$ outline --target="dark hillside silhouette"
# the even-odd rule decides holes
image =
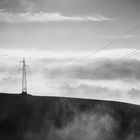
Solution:
[[[0,140],[136,140],[140,139],[140,106],[125,103],[109,101],[104,101],[83,99],[79,99],[58,97],[46,97],[32,96],[28,95],[24,96],[22,95],[0,94]]]

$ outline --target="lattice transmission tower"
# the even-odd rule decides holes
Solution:
[[[25,60],[25,58],[23,58],[22,65],[22,93],[23,95],[27,95],[27,77],[26,79],[27,73],[27,66]]]

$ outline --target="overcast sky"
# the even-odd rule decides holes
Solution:
[[[14,92],[16,93],[21,92],[21,80],[20,73],[18,70],[20,66],[19,63],[24,56],[30,67],[28,71],[28,85],[29,93],[36,95],[63,96],[98,99],[106,99],[122,101],[135,103],[139,103],[140,99],[140,73],[139,75],[140,67],[140,55],[138,54],[124,61],[119,61],[120,58],[137,49],[139,49],[140,43],[140,26],[132,30],[131,29],[140,23],[140,0],[0,0],[0,66],[0,92]],[[96,50],[102,48],[129,30],[132,31],[129,32],[119,40],[113,43],[101,51],[95,54]],[[86,57],[93,52],[94,56]]]

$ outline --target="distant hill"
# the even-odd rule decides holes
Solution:
[[[140,140],[140,106],[124,103],[109,101],[92,100],[84,99],[67,98],[59,97],[44,97],[34,96],[26,95],[28,96],[9,94],[2,94],[1,92],[0,97],[0,140]]]

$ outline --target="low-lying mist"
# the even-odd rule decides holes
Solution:
[[[127,129],[124,130],[123,122],[116,112],[109,107],[108,106],[104,106],[104,104],[100,104],[102,105],[97,105],[93,110],[91,109],[80,111],[75,108],[71,106],[71,110],[75,112],[72,118],[67,120],[67,123],[63,124],[66,120],[62,120],[62,125],[58,126],[56,126],[54,122],[49,120],[44,117],[43,124],[39,132],[35,133],[31,131],[27,132],[24,136],[24,140],[136,140],[140,139],[140,136],[135,133],[133,129],[134,123],[137,123],[133,121],[132,121]],[[65,118],[62,116],[57,116],[60,117]],[[69,108],[64,108],[67,109]]]

